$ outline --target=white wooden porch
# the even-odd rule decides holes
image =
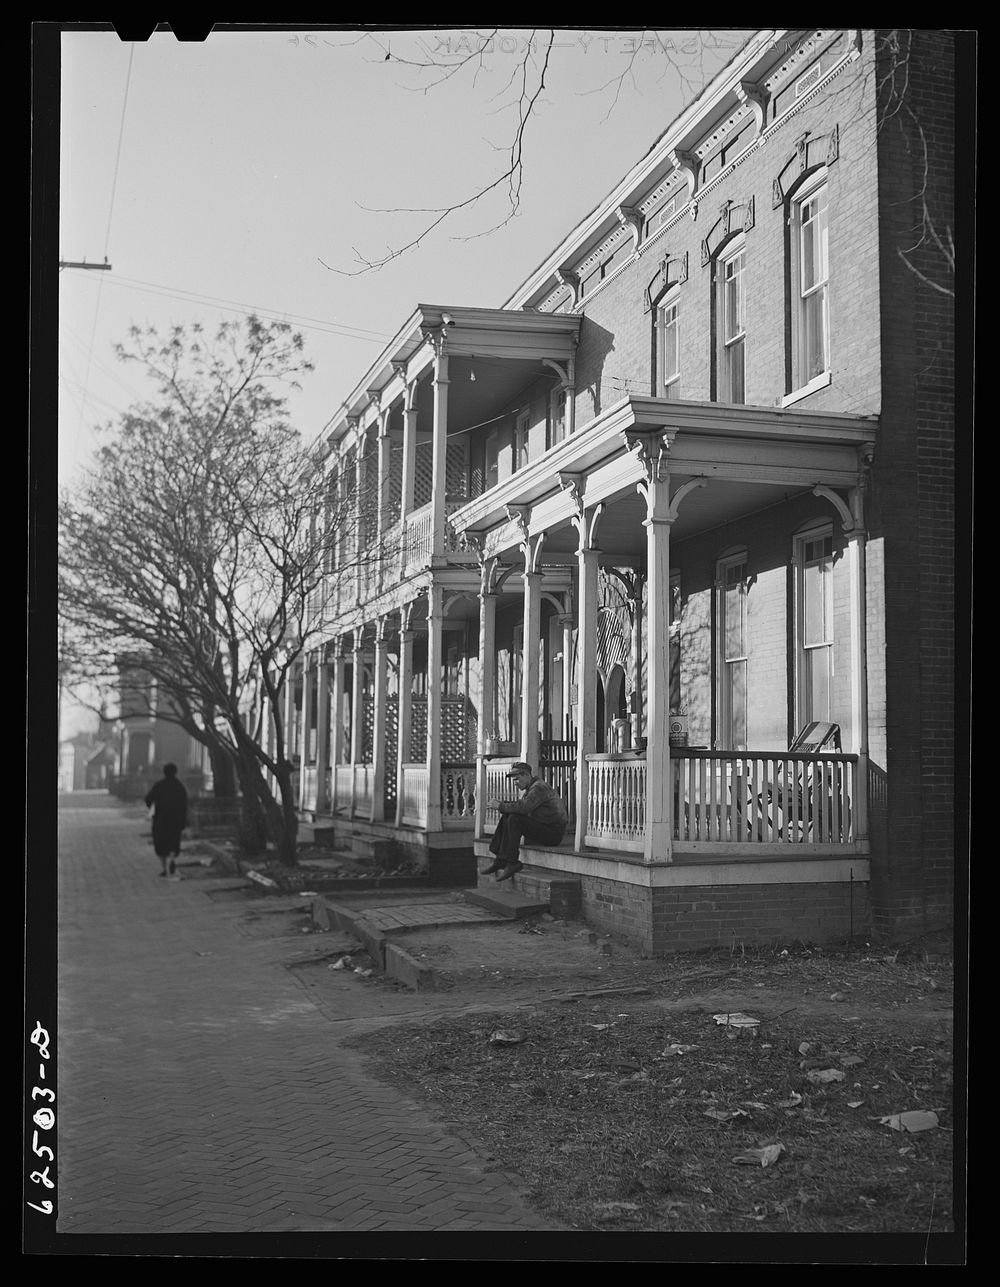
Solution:
[[[669,766],[672,852],[679,856],[725,852],[732,858],[764,858],[777,855],[821,856],[868,852],[868,802],[879,808],[885,793],[884,775],[872,765],[865,771],[862,756],[838,753],[805,754],[769,751],[714,751],[671,748]],[[605,852],[643,853],[646,824],[647,764],[642,756],[630,752],[622,755],[596,754],[586,756],[587,774],[585,846]],[[517,798],[517,788],[507,776],[511,759],[484,761],[481,786],[484,800],[483,834],[493,834],[499,816],[491,801]],[[565,769],[550,785],[566,791]],[[543,763],[541,775],[551,778]]]

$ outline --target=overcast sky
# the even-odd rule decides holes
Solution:
[[[418,302],[497,307],[648,149],[710,75],[731,58],[750,33],[732,29],[557,31],[546,74],[547,89],[527,128],[520,215],[499,230],[484,235],[507,211],[502,193],[448,221],[417,248],[375,272],[357,274],[355,251],[372,260],[417,236],[429,216],[374,210],[451,205],[492,181],[506,165],[527,30],[500,28],[478,58],[490,29],[405,32],[318,29],[214,31],[205,43],[179,43],[170,32],[130,45],[111,32],[84,32],[69,24],[62,34],[60,260],[111,263],[111,272],[64,268],[59,277],[59,472],[64,482],[93,445],[93,425],[113,419],[144,392],[135,369],[116,362],[112,349],[132,324],[163,326],[199,320],[209,327],[249,311],[288,320],[301,329],[316,369],[290,406],[297,426],[311,442]],[[539,30],[526,90],[534,93],[547,33]]]

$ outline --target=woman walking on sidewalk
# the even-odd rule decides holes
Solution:
[[[146,807],[154,810],[152,829],[154,850],[161,861],[162,869],[160,875],[164,877],[168,875],[168,857],[169,861],[169,874],[173,875],[176,870],[175,858],[180,854],[181,835],[187,821],[187,791],[177,776],[177,766],[172,763],[164,764],[164,777],[155,783],[145,798]]]

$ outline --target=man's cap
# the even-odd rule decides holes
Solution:
[[[509,778],[515,777],[526,772],[530,774],[533,772],[532,767],[527,762],[518,762],[512,765],[506,776]]]

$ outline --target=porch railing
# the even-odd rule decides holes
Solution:
[[[441,802],[443,819],[458,819],[467,820],[471,823],[474,819],[476,806],[476,766],[474,762],[443,762],[441,768]]]
[[[402,802],[401,819],[404,825],[417,826],[424,826],[427,820],[429,795],[428,790],[429,778],[428,765],[424,763],[402,764],[402,774],[399,784],[399,797]]]
[[[511,767],[518,759],[514,757],[494,758],[486,761],[484,776],[485,780],[484,797],[484,833],[493,834],[499,821],[499,812],[494,805],[493,801],[512,801],[520,798],[520,792],[515,782],[507,776]]]
[[[555,790],[560,794],[568,810],[570,826],[575,823],[576,789],[576,741],[571,739],[543,739],[540,744],[539,775]]]
[[[678,749],[671,752],[674,812],[674,840],[735,844],[848,844],[854,840],[854,817],[857,794],[857,756],[836,753],[811,755],[764,752],[688,752]]]
[[[855,841],[854,820],[857,795],[857,756],[840,754],[792,755],[769,752],[691,752],[678,748],[671,751],[673,818],[672,834],[674,841],[724,845],[842,845]],[[642,848],[645,826],[646,760],[635,756],[588,755],[588,801],[586,842],[593,846],[638,851]]]
[[[646,786],[646,761],[634,756],[594,755],[587,757],[588,771],[587,814],[585,834],[586,843],[599,847],[608,846],[629,851],[641,851],[644,843]]]

